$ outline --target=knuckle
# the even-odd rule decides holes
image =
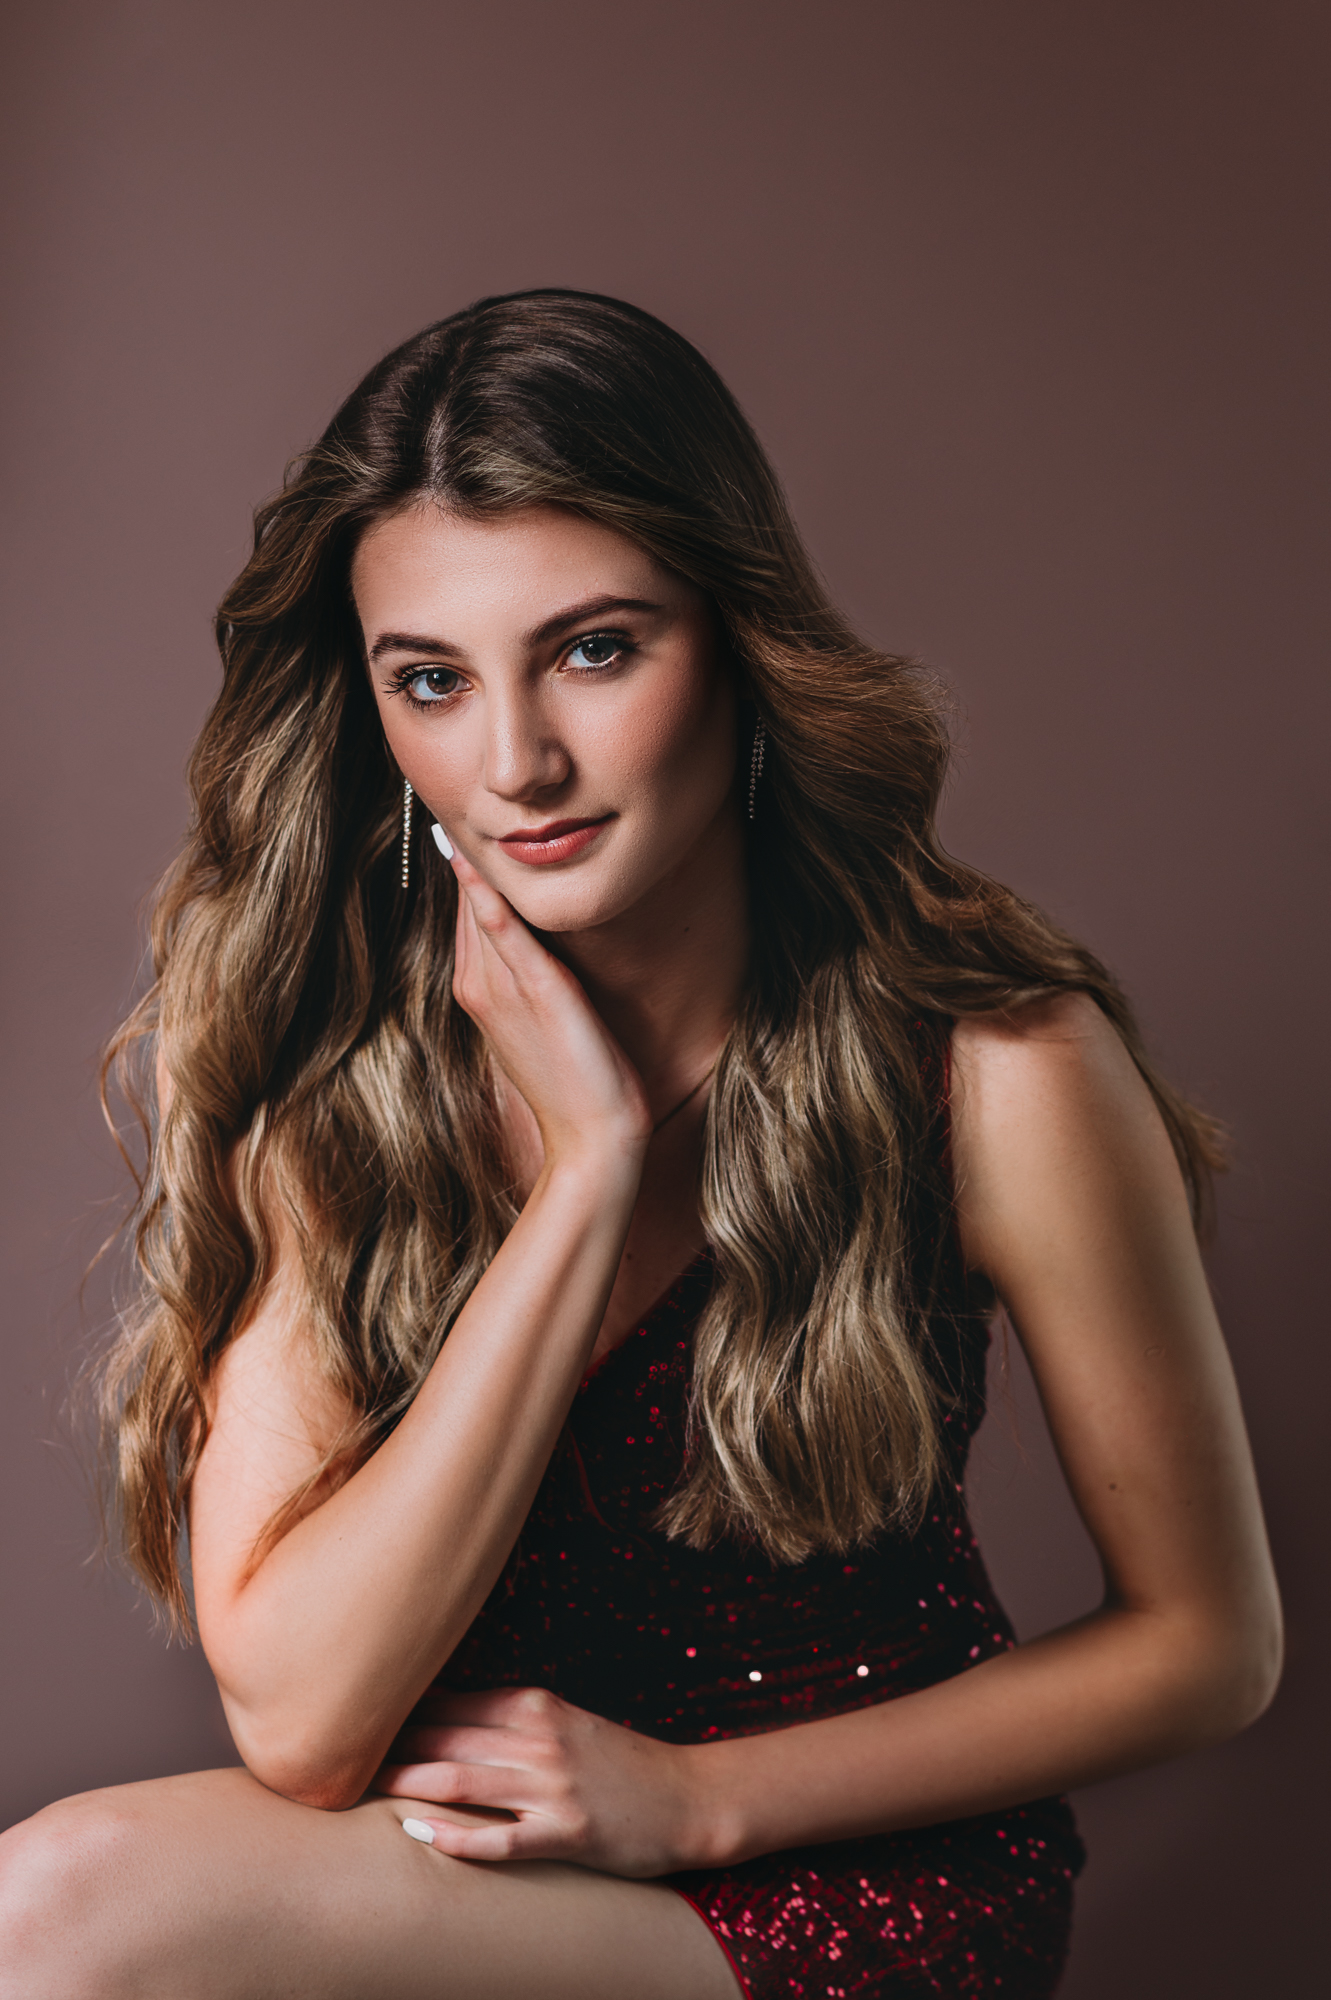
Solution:
[[[506,1759],[513,1768],[525,1771],[538,1781],[544,1794],[558,1778],[557,1762],[547,1741],[534,1737],[516,1735],[510,1738]]]

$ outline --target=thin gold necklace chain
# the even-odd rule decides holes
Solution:
[[[699,1092],[715,1073],[716,1063],[713,1064],[683,1098],[670,1109],[652,1128],[653,1137],[684,1108]]]

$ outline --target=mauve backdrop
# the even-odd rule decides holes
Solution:
[[[868,635],[931,661],[958,690],[966,746],[946,810],[949,843],[1055,911],[1120,970],[1171,1072],[1232,1123],[1239,1149],[1213,1269],[1246,1398],[1290,1614],[1290,1671],[1275,1710],[1237,1744],[1089,1792],[1079,1802],[1089,1847],[1069,2000],[1227,2000],[1304,1991],[1319,1960],[1325,1759],[1327,1342],[1315,1229],[1327,1196],[1323,772],[1327,753],[1324,543],[1328,12],[1310,0],[1082,0],[1082,4],[861,0],[567,0],[214,0],[10,0],[1,133],[9,164],[4,780],[6,1087],[0,1822],[66,1791],[230,1759],[218,1703],[199,1653],[164,1649],[129,1590],[88,1563],[93,1517],[59,1418],[66,1377],[109,1309],[105,1278],[78,1285],[121,1181],[94,1102],[95,1052],[140,974],[135,914],[180,835],[185,755],[217,682],[208,616],[244,555],[250,510],[381,350],[482,293],[555,283],[619,294],[665,316],[716,362],[765,436],[831,584]],[[1026,1634],[1093,1604],[1097,1567],[1060,1486],[1029,1384],[1016,1366],[980,1444],[977,1510],[999,1585]]]

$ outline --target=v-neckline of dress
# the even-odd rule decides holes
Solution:
[[[579,1385],[580,1391],[599,1378],[608,1365],[628,1347],[636,1335],[646,1332],[665,1311],[687,1281],[704,1266],[711,1264],[713,1255],[711,1245],[705,1245],[664,1289],[647,1309],[634,1320],[621,1338],[587,1366]]]

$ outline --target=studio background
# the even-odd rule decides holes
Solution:
[[[1041,902],[1116,967],[1170,1073],[1231,1124],[1238,1148],[1212,1268],[1245,1397],[1291,1624],[1288,1678],[1273,1712],[1236,1744],[1088,1792],[1077,1802],[1090,1848],[1067,2000],[1227,2000],[1304,1991],[1320,1961],[1326,1762],[1328,1348],[1319,1242],[1325,1238],[1327,664],[1325,598],[1328,12],[1314,2],[923,0],[554,0],[10,0],[2,103],[9,232],[5,356],[3,922],[5,1039],[0,1825],[72,1790],[233,1758],[202,1657],[163,1646],[130,1590],[87,1561],[97,1529],[59,1414],[67,1378],[109,1312],[106,1270],[79,1281],[125,1187],[95,1104],[97,1050],[141,976],[139,910],[182,831],[184,759],[218,681],[208,620],[246,551],[250,511],[382,350],[481,294],[553,283],[618,294],[664,316],[715,361],[767,441],[831,587],[872,640],[925,657],[957,690],[964,747],[945,813],[948,844]],[[980,1442],[977,1517],[996,1579],[1024,1635],[1091,1607],[1099,1572],[1060,1485],[1029,1382],[1014,1358]]]

